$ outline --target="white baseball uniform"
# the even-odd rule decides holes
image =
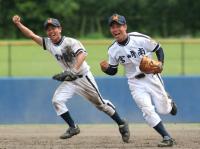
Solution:
[[[163,114],[169,114],[172,108],[171,103],[171,99],[169,99],[165,90],[160,74],[145,74],[145,76],[141,78],[136,77],[144,73],[140,72],[139,66],[141,59],[144,55],[148,55],[148,57],[152,57],[153,52],[154,52],[161,46],[149,37],[143,34],[137,32],[133,32],[128,34],[128,39],[126,43],[122,45],[117,42],[115,42],[110,46],[108,51],[109,59],[109,64],[117,67],[119,63],[124,66],[128,80],[129,89],[130,89],[132,96],[136,103],[143,113],[144,118],[151,127],[156,126],[161,120],[159,116],[156,112]],[[154,110],[156,106],[156,111]]]
[[[82,75],[84,77],[79,78],[74,81],[66,81],[62,82],[55,92],[53,97],[52,102],[58,115],[62,115],[64,113],[68,111],[68,110],[65,103],[76,93],[84,97],[94,104],[99,110],[103,111],[109,115],[112,116],[115,112],[115,108],[112,103],[108,100],[103,99],[98,89],[97,85],[88,65],[85,60],[78,71],[78,74]],[[73,69],[73,67],[76,62],[76,56],[79,52],[83,52],[87,55],[85,48],[83,46],[78,40],[71,38],[63,36],[60,42],[57,44],[52,43],[50,39],[46,37],[44,38],[43,39],[43,48],[47,50],[55,57],[57,61],[63,69],[64,70]],[[64,52],[66,55],[67,53],[68,61],[65,60],[63,56]]]

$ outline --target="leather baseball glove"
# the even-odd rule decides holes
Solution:
[[[162,62],[155,60],[152,59],[146,56],[144,56],[141,60],[139,67],[141,71],[147,74],[153,73],[154,74],[161,73],[163,69],[162,64]]]
[[[82,77],[82,75],[78,75],[70,71],[64,71],[64,72],[57,74],[52,77],[54,80],[61,81],[73,81],[77,79]]]

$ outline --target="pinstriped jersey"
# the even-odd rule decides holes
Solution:
[[[76,58],[75,58],[78,53],[82,51],[83,52],[87,55],[87,53],[84,47],[78,40],[71,38],[63,36],[61,39],[61,41],[57,44],[51,43],[53,42],[49,39],[51,38],[45,37],[43,39],[43,47],[44,49],[49,51],[54,57],[58,63],[62,68],[64,70],[68,70],[73,69],[74,66],[76,62]],[[80,72],[77,74],[83,74],[83,75],[89,71],[89,67],[85,60],[78,71]]]
[[[139,66],[141,59],[144,55],[148,55],[148,57],[152,57],[152,53],[159,49],[160,45],[148,36],[137,32],[130,32],[132,33],[128,33],[128,39],[126,43],[124,44],[123,45],[115,41],[109,48],[108,50],[109,60],[109,64],[117,67],[119,63],[120,64],[123,65],[125,69],[127,78],[131,78],[142,72],[139,70]]]

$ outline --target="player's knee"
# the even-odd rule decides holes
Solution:
[[[61,100],[58,100],[58,97],[57,99],[55,95],[52,100],[52,104],[56,110],[57,112],[59,110],[62,104],[63,104]]]
[[[143,115],[143,116],[145,120],[150,127],[154,127],[160,120],[160,119],[159,115],[155,112],[154,108],[144,108],[142,109]]]
[[[163,104],[163,106],[156,107],[156,111],[160,114],[164,114],[162,115],[168,114],[171,110],[171,102],[165,102],[167,103]]]
[[[144,107],[142,108],[143,116],[146,120],[147,119],[152,116],[153,116],[155,112],[154,108],[146,107]]]
[[[52,104],[55,105],[57,102],[58,104],[58,101],[56,97],[54,96],[52,100]]]
[[[166,110],[169,108],[164,109],[166,108],[157,108],[157,112],[160,114],[163,114],[164,115],[169,113],[169,110]]]
[[[52,100],[52,104],[56,110],[57,112],[59,109],[59,104],[56,100]]]

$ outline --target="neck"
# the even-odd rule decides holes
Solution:
[[[59,44],[62,40],[62,36],[59,36],[61,37],[57,40],[52,43],[56,44]]]
[[[119,44],[124,45],[127,43],[128,39],[128,35],[126,33],[126,35],[122,41],[118,41]]]

